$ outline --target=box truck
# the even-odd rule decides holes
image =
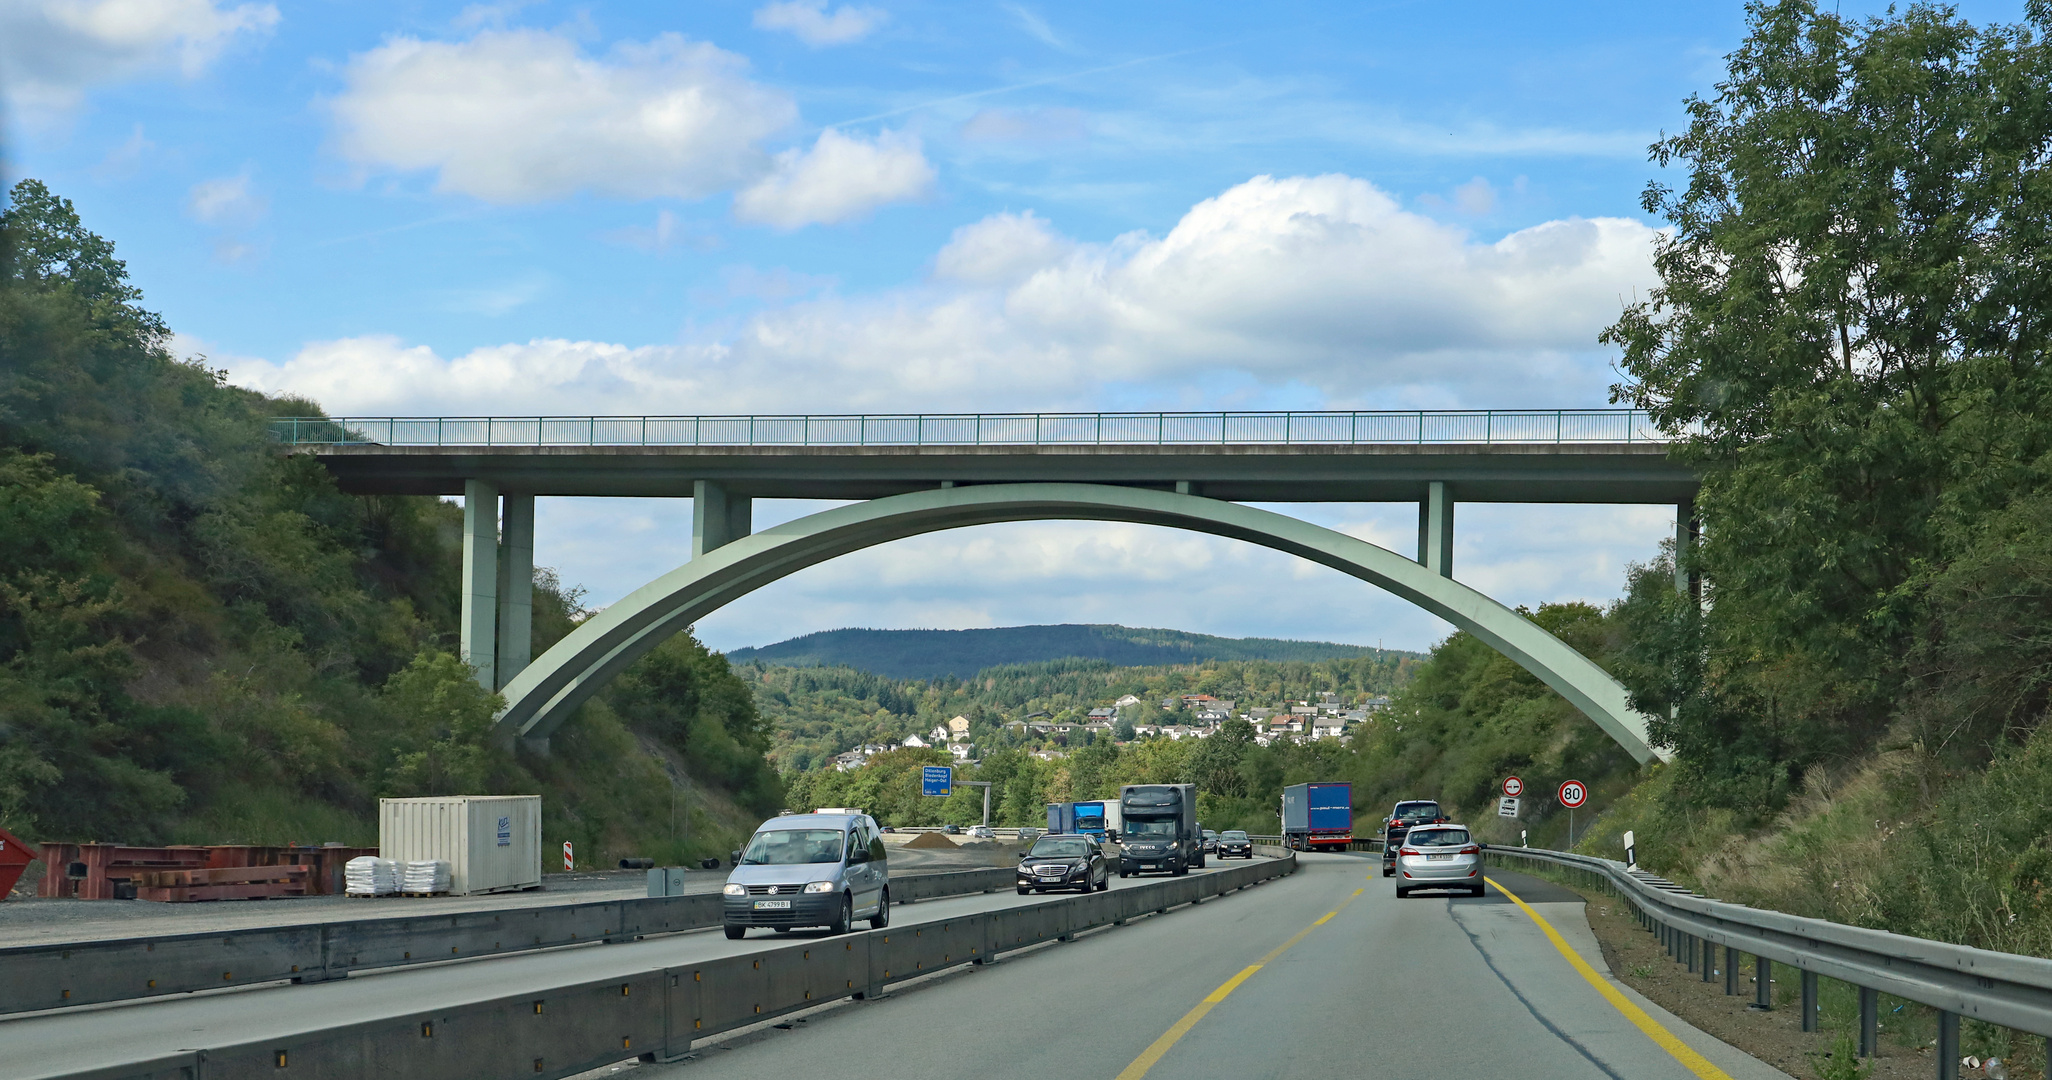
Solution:
[[[1345,850],[1352,841],[1351,784],[1342,782],[1314,782],[1287,786],[1283,792],[1282,829],[1286,845],[1296,851]]]
[[[1108,834],[1120,831],[1122,821],[1118,802],[1114,800],[1097,800],[1063,803],[1050,803],[1047,808],[1047,827],[1049,832],[1090,835],[1102,842],[1108,839]]]
[[[1122,848],[1120,870],[1121,877],[1148,870],[1156,870],[1178,875],[1206,865],[1196,807],[1197,790],[1194,784],[1124,785],[1117,806],[1123,823],[1119,831]]]

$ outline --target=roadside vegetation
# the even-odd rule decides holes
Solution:
[[[477,685],[456,652],[461,510],[431,497],[343,496],[312,458],[280,453],[266,433],[267,416],[321,414],[315,402],[269,398],[227,385],[223,373],[171,354],[169,326],[144,307],[111,243],[87,230],[69,202],[29,179],[14,186],[0,216],[0,823],[26,839],[169,843],[374,842],[377,797],[465,793],[542,793],[548,841],[574,840],[587,855],[716,853],[782,802],[781,784],[764,759],[769,738],[744,686],[719,658],[682,636],[659,648],[561,731],[548,758],[502,748],[486,734],[499,700]],[[536,648],[547,648],[585,616],[578,592],[544,570],[536,580]]]

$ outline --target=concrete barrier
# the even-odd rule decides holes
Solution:
[[[721,895],[710,893],[431,915],[419,915],[231,931],[0,948],[0,1014],[94,1004],[277,981],[312,982],[348,976],[349,972],[705,929],[722,924]],[[898,876],[891,881],[894,901],[903,902],[992,891],[1013,886],[1012,868]]]
[[[300,1080],[350,1080],[373,1075],[390,1080],[438,1080],[450,1076],[553,1080],[628,1059],[673,1060],[702,1039],[839,999],[872,996],[892,984],[965,964],[987,962],[1002,952],[1071,937],[1076,933],[1225,893],[1295,872],[1294,853],[1192,877],[1162,879],[1126,888],[791,944],[757,952],[410,1015],[309,1030],[289,1037],[197,1048],[187,1054],[79,1074],[97,1080],[199,1080],[203,1062],[205,1080],[290,1076]]]

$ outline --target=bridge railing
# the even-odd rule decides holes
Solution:
[[[279,417],[270,421],[273,438],[285,445],[483,446],[859,446],[1361,444],[1617,443],[1670,441],[1645,412],[1633,409],[1491,410],[1015,413],[933,414],[430,417]]]

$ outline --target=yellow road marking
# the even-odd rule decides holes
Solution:
[[[1330,920],[1364,890],[1357,889],[1338,909],[1328,913],[1306,927],[1219,986],[1182,1017],[1117,1075],[1116,1080],[1141,1080],[1168,1050],[1218,1004],[1250,977],[1305,938],[1312,930]]]
[[[1632,1002],[1582,958],[1548,922],[1528,904],[1493,879],[1485,877],[1485,881],[1527,914],[1582,977],[1615,1008],[1658,1045],[1702,1080],[1732,1080],[1729,1076],[1683,1042]]]

